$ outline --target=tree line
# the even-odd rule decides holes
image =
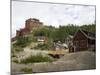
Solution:
[[[45,26],[42,28],[37,30],[33,30],[33,35],[36,36],[45,36],[53,40],[54,41],[59,40],[63,42],[67,36],[68,37],[70,35],[74,36],[75,32],[79,29],[85,30],[91,32],[95,33],[96,31],[96,25],[95,24],[83,25],[81,26],[70,24],[65,26],[61,25],[60,24],[59,28],[56,28],[52,26]]]
[[[86,30],[90,32],[96,33],[96,25],[95,24],[83,25],[81,26],[70,24],[65,26],[61,25],[58,27],[60,28],[56,28],[52,26],[45,26],[39,29],[36,29],[31,32],[28,37],[17,37],[17,40],[16,45],[18,46],[25,47],[26,46],[34,40],[33,38],[39,36],[44,36],[48,38],[48,40],[47,44],[51,47],[53,43],[54,42],[58,41],[65,42],[65,40],[68,36],[72,35],[70,36],[74,36],[75,32],[79,29]]]

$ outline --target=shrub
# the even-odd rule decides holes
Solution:
[[[23,51],[23,48],[19,47],[16,47],[15,50],[17,52]]]
[[[17,43],[16,41],[15,46],[18,46],[23,48],[24,47],[25,47],[31,43],[32,41],[31,37],[23,37],[19,36],[21,37],[17,37]]]
[[[18,63],[20,62],[16,59],[14,59],[13,62]]]
[[[25,59],[22,59],[20,63],[25,63],[23,64],[31,63],[44,62],[52,62],[54,60],[47,56],[44,56],[40,54],[41,55],[31,56]]]
[[[16,57],[16,55],[12,54],[11,57]]]
[[[21,71],[27,73],[32,73],[32,68],[22,68]]]

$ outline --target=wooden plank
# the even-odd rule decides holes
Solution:
[[[53,54],[54,55],[59,54],[57,55],[62,55],[66,54],[66,51],[64,50],[58,50],[56,51],[48,51],[48,54]]]

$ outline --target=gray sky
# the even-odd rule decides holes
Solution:
[[[29,18],[36,18],[40,20],[40,21],[44,23],[44,25],[51,25],[57,27],[59,27],[59,25],[75,24],[79,25],[88,24],[94,23],[95,19],[95,6],[88,6],[78,5],[58,4],[41,3],[31,2],[23,2],[13,1],[12,4],[12,37],[15,36],[16,32],[16,30],[20,30],[19,29],[24,27],[25,25],[25,20]]]

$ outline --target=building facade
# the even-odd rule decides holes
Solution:
[[[94,51],[95,49],[95,34],[94,33],[82,30],[78,30],[75,34],[72,40],[72,43],[69,47],[69,52],[75,52],[79,51],[90,50]]]
[[[33,29],[37,29],[43,26],[43,23],[41,22],[37,19],[33,18],[30,18],[26,20],[25,23],[25,28],[19,29],[21,30],[16,30],[16,36],[15,37],[11,39],[11,41],[15,41],[16,39],[16,37],[21,36],[23,37],[28,35]]]
[[[36,29],[42,26],[43,24],[43,23],[39,21],[40,20],[33,18],[29,18],[31,19],[27,19],[25,22],[25,28],[21,29],[16,31],[16,36],[24,36],[31,32],[33,29]]]

